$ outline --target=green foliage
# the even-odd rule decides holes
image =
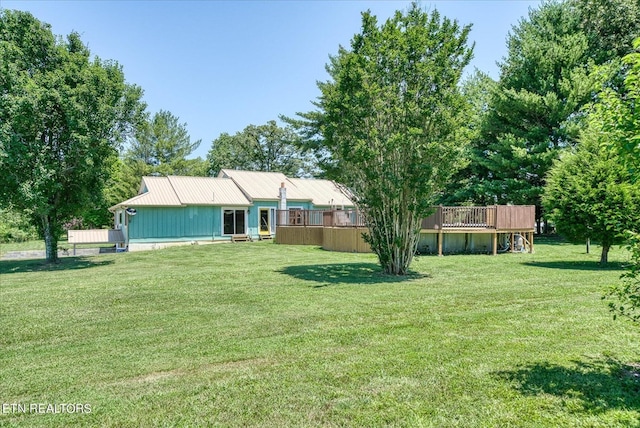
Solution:
[[[4,209],[0,209],[0,243],[17,242],[23,242],[36,239],[38,235],[35,227],[29,222],[29,218],[15,209],[6,208]]]
[[[297,177],[316,175],[317,172],[312,158],[300,148],[299,138],[291,127],[279,127],[276,122],[272,120],[263,125],[249,125],[242,131],[232,136],[226,133],[221,134],[213,143],[207,157],[207,163],[211,175],[217,175],[221,169],[239,169],[253,171],[268,171],[281,172],[288,176]]]
[[[326,67],[332,79],[318,84],[321,94],[316,105],[320,110],[303,115],[299,123],[309,146],[315,145],[324,162],[330,156],[332,162],[323,164],[329,176],[346,185],[351,191],[371,230],[365,237],[378,257],[384,271],[393,274],[406,274],[415,252],[421,219],[429,214],[431,206],[449,178],[460,165],[466,133],[462,125],[467,106],[458,88],[459,79],[473,52],[466,44],[470,27],[461,28],[457,22],[444,18],[436,11],[428,15],[415,3],[404,13],[398,12],[381,26],[369,11],[362,14],[362,30],[352,38],[350,50],[342,47]]]
[[[617,243],[621,243],[624,231],[640,224],[640,186],[633,183],[627,170],[621,166],[618,155],[607,147],[600,144],[599,135],[589,128],[584,133],[580,145],[573,151],[567,151],[555,164],[549,173],[543,199],[544,205],[559,233],[576,242],[584,242],[587,238],[600,242],[602,246],[601,262],[606,264],[609,247]]]
[[[474,192],[485,200],[492,199],[497,203],[532,204],[539,206],[544,178],[560,148],[575,144],[575,132],[570,123],[578,118],[573,114],[589,99],[590,89],[589,81],[582,66],[585,62],[587,43],[586,37],[579,31],[577,18],[564,3],[547,2],[539,9],[530,11],[528,19],[521,21],[508,38],[508,55],[501,67],[501,79],[492,94],[489,111],[485,118],[476,148],[474,161],[484,173],[481,188]],[[540,217],[540,208],[536,218]]]
[[[625,235],[627,243],[627,248],[631,254],[631,258],[630,262],[627,266],[627,271],[621,275],[622,283],[612,286],[603,298],[613,300],[608,304],[610,311],[614,313],[614,319],[619,315],[629,318],[634,322],[640,321],[640,234],[628,231]]]
[[[161,110],[153,115],[150,120],[143,121],[136,131],[135,136],[124,156],[126,163],[130,168],[130,172],[136,173],[138,185],[142,176],[147,175],[185,175],[202,176],[206,175],[206,168],[202,158],[192,159],[186,159],[200,144],[201,140],[192,142],[186,128],[186,123],[179,123],[179,118],[168,111]]]
[[[614,61],[630,49],[624,43],[640,31],[640,14],[636,0],[569,0],[543,2],[539,8],[531,10],[528,17],[513,27],[507,41],[508,53],[501,67],[501,76],[491,95],[488,109],[484,116],[479,137],[472,141],[470,179],[460,181],[462,186],[455,197],[458,202],[493,203],[536,204],[538,220],[542,217],[541,197],[547,173],[563,149],[578,144],[577,136],[584,125],[583,107],[591,101],[602,84],[602,74],[593,66]],[[620,77],[614,74],[608,76],[607,85],[615,87]]]
[[[603,64],[613,58],[621,58],[630,52],[630,48],[634,39],[640,36],[640,2],[636,0],[568,0],[569,6],[574,10],[578,17],[580,27],[587,37],[588,47],[587,55],[594,60],[596,64]]]
[[[481,130],[489,110],[492,95],[496,88],[497,82],[484,73],[476,69],[474,73],[463,81],[461,87],[462,95],[469,105],[466,121],[462,129],[468,133],[469,144],[465,148],[463,158],[470,160],[465,167],[456,172],[438,199],[438,203],[443,205],[472,204],[490,205],[495,204],[494,191],[487,191],[486,186],[491,185],[491,181],[486,179],[486,169],[478,162],[470,161],[474,159],[481,159],[483,155],[483,149]]]
[[[606,136],[605,143],[618,152],[635,180],[639,180],[640,172],[640,108],[637,108],[640,104],[640,38],[634,42],[635,51],[623,57],[623,65],[621,69],[624,76],[624,83],[621,88],[607,86],[598,94],[597,101],[590,107],[590,125],[599,132]],[[604,73],[608,70],[604,67],[600,72]]]
[[[117,63],[96,58],[91,61],[89,51],[76,33],[70,34],[65,41],[54,38],[49,26],[40,22],[27,12],[0,10],[0,171],[0,201],[13,204],[16,209],[27,210],[32,214],[32,221],[47,242],[47,257],[49,261],[57,261],[57,240],[61,233],[63,223],[81,214],[85,207],[99,204],[103,187],[109,175],[110,161],[144,107],[140,102],[141,90],[125,83],[121,68]]]

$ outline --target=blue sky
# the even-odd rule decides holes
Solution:
[[[329,56],[336,53],[339,45],[348,46],[353,35],[359,31],[362,11],[369,9],[383,22],[397,10],[405,10],[411,3],[406,1],[295,1],[291,0],[181,1],[156,0],[66,1],[0,0],[0,8],[30,11],[37,19],[51,24],[54,34],[64,35],[76,30],[95,56],[118,61],[123,67],[127,81],[142,87],[149,111],[168,110],[185,122],[192,140],[203,140],[193,156],[205,157],[214,139],[224,132],[234,134],[250,124],[261,125],[281,114],[292,116],[297,112],[312,110],[311,102],[320,94],[315,83],[329,78],[324,68]],[[506,38],[513,25],[526,16],[530,7],[538,7],[539,1],[509,0],[442,0],[420,2],[427,11],[436,8],[443,15],[465,24],[473,24],[470,39],[476,43],[474,58],[468,71],[476,67],[497,79],[499,71],[496,63],[506,55]]]

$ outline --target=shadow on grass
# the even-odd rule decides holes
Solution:
[[[59,263],[48,263],[42,259],[34,260],[6,260],[0,261],[0,274],[5,274],[31,272],[59,271],[83,269],[113,264],[114,260],[100,260],[93,257],[74,257],[61,259]]]
[[[602,412],[612,409],[640,409],[640,365],[634,364],[625,364],[613,359],[595,359],[584,361],[572,361],[573,365],[569,367],[546,363],[538,363],[516,370],[496,373],[498,378],[511,382],[519,393],[530,396],[543,395],[552,395],[563,400],[563,404],[571,406],[572,411],[595,412]]]
[[[553,269],[576,270],[596,271],[615,270],[624,270],[624,264],[620,262],[610,262],[604,265],[594,261],[550,261],[544,262],[529,261],[520,263],[526,266],[544,268]]]
[[[383,273],[379,265],[372,263],[338,263],[334,264],[302,265],[285,267],[278,272],[303,280],[312,281],[320,283],[313,288],[318,288],[336,284],[369,284],[392,283],[404,282],[420,278],[429,277],[427,275],[411,272],[404,276],[388,275]]]
[[[553,234],[546,234],[542,235],[534,234],[534,244],[556,245],[571,245],[565,238],[559,235]]]

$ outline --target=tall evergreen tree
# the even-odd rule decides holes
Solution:
[[[161,175],[205,175],[206,171],[203,159],[186,159],[199,146],[202,140],[192,142],[187,130],[187,123],[179,123],[179,118],[168,111],[160,110],[151,119],[144,122],[137,129],[133,140],[125,155],[126,162],[131,169],[136,174],[144,175],[156,174]]]
[[[472,168],[479,173],[476,180],[468,183],[468,193],[478,202],[536,204],[538,220],[543,215],[540,197],[545,183],[545,175],[562,149],[577,144],[577,136],[584,123],[583,107],[593,100],[601,77],[593,73],[594,66],[614,60],[625,50],[620,42],[640,32],[640,18],[636,0],[568,0],[564,2],[552,1],[544,3],[537,9],[531,10],[528,17],[514,27],[508,38],[508,53],[501,65],[500,79],[494,90],[483,123],[479,139],[475,141],[471,159]],[[612,15],[610,20],[603,20],[599,15],[606,3],[612,10],[628,12],[626,22]]]

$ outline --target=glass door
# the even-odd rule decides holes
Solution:
[[[259,235],[271,235],[271,223],[270,208],[259,208]]]

